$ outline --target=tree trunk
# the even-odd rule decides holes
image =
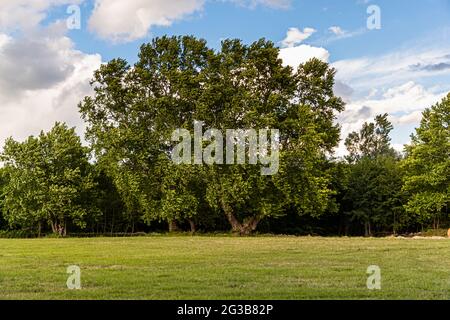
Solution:
[[[52,221],[51,220],[51,225],[52,231],[54,234],[58,233],[57,224],[56,222]]]
[[[222,199],[221,204],[222,202],[222,208],[232,228],[232,232],[235,233],[239,233],[240,235],[242,227],[240,223],[234,215],[233,212],[232,208],[224,201]]]
[[[112,216],[111,229],[111,233],[110,231],[111,235],[112,235],[114,231],[114,217],[115,219],[114,211],[114,207],[112,210]]]
[[[256,230],[257,226],[260,221],[260,218],[256,217],[253,217],[246,219],[242,225],[241,226],[241,235],[249,235],[254,231]]]
[[[64,224],[62,226],[62,233],[63,237],[66,237],[67,235],[67,222],[68,221],[64,220]]]
[[[222,200],[221,203],[226,216],[232,228],[232,232],[239,235],[244,236],[249,235],[256,230],[257,226],[261,219],[257,217],[246,218],[241,224],[235,216],[231,207],[225,202],[227,201]]]
[[[393,235],[395,236],[397,235],[396,228],[396,215],[394,211],[393,219],[394,217],[393,228]]]
[[[65,237],[67,234],[67,230],[65,224],[60,223],[56,221],[51,221],[52,232],[55,234],[57,234],[60,236]]]
[[[194,221],[190,219],[188,219],[190,226],[191,233],[195,233],[196,231],[196,226]]]
[[[179,231],[179,228],[177,223],[176,220],[171,220],[168,222],[169,228],[169,232],[175,232]]]

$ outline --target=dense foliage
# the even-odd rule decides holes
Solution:
[[[228,231],[245,235],[254,231],[284,233],[335,235],[377,235],[415,231],[421,228],[448,222],[450,152],[449,117],[450,95],[440,103],[425,111],[423,120],[406,151],[405,158],[391,148],[389,135],[393,128],[387,114],[376,116],[374,123],[365,123],[359,132],[352,132],[344,142],[350,154],[344,159],[333,159],[333,151],[339,142],[340,130],[335,118],[344,108],[344,102],[333,93],[335,70],[319,59],[313,59],[294,69],[282,65],[276,45],[263,39],[247,46],[238,40],[225,40],[218,52],[208,48],[205,41],[190,37],[162,37],[142,46],[137,63],[132,66],[122,59],[112,60],[95,72],[92,82],[95,94],[84,99],[78,107],[87,125],[86,139],[91,148],[84,147],[73,129],[57,122],[50,132],[18,142],[10,138],[6,141],[1,157],[4,167],[0,169],[0,228],[4,230],[20,230],[35,234],[51,232],[66,236],[67,231],[93,233],[130,233],[155,230]],[[232,166],[220,161],[226,150],[218,142],[228,129],[262,130],[277,129],[280,135],[270,137],[279,141],[279,149],[261,147],[253,150],[250,138],[237,141],[252,157],[252,151],[260,158],[277,156],[276,174],[264,174],[268,163],[244,161]],[[182,154],[187,163],[174,163],[172,157],[178,133],[195,131],[200,126],[200,141],[192,142],[193,154]],[[206,163],[196,162],[199,151]]]
[[[450,93],[444,100],[424,112],[420,127],[416,129],[416,134],[412,135],[412,141],[410,145],[406,147],[407,157],[403,164],[405,172],[404,186],[403,188],[410,196],[406,208],[408,212],[414,215],[421,221],[425,223],[433,222],[434,227],[439,227],[440,220],[447,219],[449,214],[448,207],[450,199]]]

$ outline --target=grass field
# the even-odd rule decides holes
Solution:
[[[13,240],[0,240],[0,299],[340,299],[450,299],[450,240],[375,239],[343,238],[254,237],[250,238],[222,237],[156,236],[133,238],[53,239]],[[366,286],[367,277],[366,270],[369,265],[379,265],[382,273],[382,289],[378,291],[369,291]],[[80,265],[82,290],[68,290],[66,268],[70,265]]]

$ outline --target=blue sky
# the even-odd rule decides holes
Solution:
[[[83,96],[91,93],[88,83],[91,74],[101,63],[117,57],[125,58],[131,63],[135,62],[139,46],[157,36],[190,34],[206,39],[211,47],[219,48],[222,38],[239,38],[248,43],[264,37],[280,45],[284,62],[295,65],[314,55],[328,62],[338,70],[336,90],[347,102],[347,109],[339,118],[344,136],[379,113],[388,112],[396,128],[392,136],[396,148],[401,149],[420,120],[420,112],[443,97],[450,89],[450,0],[291,0],[41,0],[37,1],[17,0],[3,0],[0,5],[0,140],[12,135],[19,139],[49,128],[55,120],[61,120],[78,127],[80,134],[84,129],[75,105]],[[69,15],[66,8],[71,5],[78,5],[81,11],[81,29],[68,30],[65,23]],[[377,6],[380,11],[381,29],[369,30],[367,24],[369,6]],[[338,155],[344,152],[341,144]]]
[[[208,1],[199,12],[174,22],[171,26],[155,26],[150,29],[148,35],[132,42],[115,44],[105,39],[101,39],[88,29],[88,20],[93,10],[95,1],[91,0],[83,3],[80,7],[82,11],[82,29],[69,32],[70,37],[74,40],[78,49],[88,53],[100,52],[106,61],[121,55],[131,62],[135,60],[137,51],[140,45],[154,37],[165,35],[178,35],[191,34],[206,39],[211,47],[219,48],[222,38],[239,38],[249,43],[263,37],[278,42],[283,40],[289,27],[314,27],[318,32],[305,42],[325,46],[331,53],[332,61],[358,57],[364,55],[376,55],[393,49],[409,42],[424,41],[450,29],[450,0],[388,0],[374,1],[352,0],[314,0],[292,1],[288,8],[273,8],[260,5],[255,7],[238,5],[225,1]],[[365,11],[370,4],[377,4],[381,9],[382,27],[381,29],[343,40],[324,43],[330,36],[329,26],[339,26],[346,31],[357,31],[365,28],[368,15]],[[48,24],[66,16],[66,6],[53,8],[44,23]]]

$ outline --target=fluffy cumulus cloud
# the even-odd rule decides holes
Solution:
[[[174,22],[202,9],[205,1],[203,0],[174,0],[170,1],[164,0],[130,0],[126,1],[120,0],[96,0],[94,10],[89,20],[89,28],[102,38],[112,40],[116,42],[123,42],[132,41],[146,36],[152,26],[169,26]]]
[[[305,62],[313,58],[317,58],[325,62],[328,62],[330,56],[329,52],[325,49],[320,47],[316,47],[304,44],[298,46],[285,48],[280,49],[280,58],[282,59],[285,66],[288,65],[296,69],[300,64]]]
[[[67,29],[65,21],[57,21],[46,27],[42,27],[42,23],[47,16],[49,10],[55,7],[81,4],[84,0],[0,0],[0,145],[8,137],[12,136],[16,139],[22,140],[31,135],[36,135],[42,130],[49,130],[56,121],[66,122],[71,126],[76,126],[78,132],[81,136],[84,130],[82,121],[78,111],[77,104],[83,97],[92,93],[89,83],[93,73],[101,64],[101,56],[96,54],[89,55],[75,49],[74,43],[66,35]]]
[[[20,98],[21,95],[26,92],[49,88],[61,82],[74,72],[75,67],[72,62],[77,60],[79,54],[74,51],[71,46],[71,41],[65,37],[59,37],[55,38],[46,36],[38,38],[30,37],[26,37],[15,39],[12,38],[2,44],[0,51],[0,86],[1,98],[12,99]]]
[[[285,66],[290,66],[296,69],[300,64],[304,63],[313,58],[317,58],[325,62],[329,61],[330,56],[329,52],[325,48],[313,46],[306,44],[300,44],[307,39],[317,31],[312,28],[307,27],[302,30],[295,28],[289,28],[286,34],[285,39],[281,41],[282,49],[281,47],[279,56]]]
[[[51,30],[42,30],[32,36],[24,35],[14,39],[0,34],[0,141],[4,141],[9,135],[21,140],[32,134],[37,134],[43,129],[48,131],[56,121],[65,122],[72,126],[77,126],[78,134],[83,134],[83,124],[78,112],[77,103],[85,96],[91,94],[91,89],[89,83],[93,73],[101,64],[101,55],[89,55],[76,50],[72,41],[60,32],[55,33]]]
[[[309,38],[313,34],[317,31],[316,30],[312,28],[306,27],[303,31],[298,29],[299,28],[290,28],[287,32],[286,37],[282,42],[283,46],[288,47],[293,47],[298,44]]]

